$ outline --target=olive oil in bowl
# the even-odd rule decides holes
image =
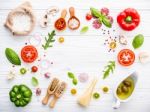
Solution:
[[[117,95],[120,100],[125,100],[131,96],[134,89],[135,88],[134,81],[132,78],[133,77],[129,77],[127,78],[123,81],[121,82],[117,89],[116,93]]]

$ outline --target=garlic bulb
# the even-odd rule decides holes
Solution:
[[[150,58],[149,59],[149,54],[146,52],[141,52],[139,55],[139,61],[142,63],[147,63],[148,62]]]
[[[127,45],[127,38],[125,36],[121,35],[119,35],[119,43],[123,45]]]

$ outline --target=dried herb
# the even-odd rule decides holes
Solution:
[[[105,68],[103,76],[103,79],[107,78],[109,76],[110,72],[113,73],[115,68],[115,61],[109,61],[107,66]]]
[[[45,50],[50,47],[52,47],[52,45],[49,45],[54,42],[55,42],[54,36],[56,35],[55,32],[55,30],[54,30],[50,33],[48,33],[48,37],[45,37],[45,39],[46,43],[41,46],[45,49],[43,50]]]

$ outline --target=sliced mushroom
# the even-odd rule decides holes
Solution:
[[[46,28],[48,25],[48,18],[43,18],[42,20],[41,18],[40,25],[42,28]]]
[[[57,15],[55,14],[59,12],[59,8],[55,6],[50,7],[48,10],[47,8],[47,12],[46,10],[47,14],[54,16]]]

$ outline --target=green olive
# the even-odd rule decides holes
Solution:
[[[117,89],[117,93],[119,96],[122,92],[122,90],[119,86]]]
[[[131,87],[131,82],[126,80],[122,82],[124,83],[123,84],[128,87]]]
[[[128,86],[127,88],[124,84],[121,88],[124,93],[128,93],[129,91]]]

